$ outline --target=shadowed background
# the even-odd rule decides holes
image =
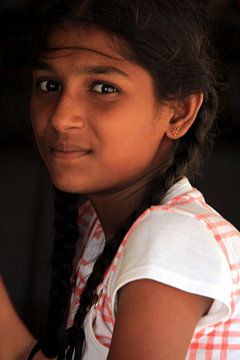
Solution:
[[[25,19],[25,8],[31,0],[2,0],[0,6],[0,36],[1,40],[0,53],[0,195],[1,202],[0,211],[0,258],[1,272],[14,304],[22,318],[36,335],[40,330],[40,326],[46,313],[49,283],[49,260],[53,239],[53,200],[52,187],[46,170],[40,159],[33,140],[27,106],[29,85],[28,80],[28,68],[26,64],[28,49],[15,41],[16,35],[25,26],[31,26],[29,19]],[[240,229],[240,207],[239,203],[240,187],[240,70],[240,1],[210,0],[206,4],[214,29],[214,39],[222,64],[222,76],[228,85],[221,95],[221,113],[219,117],[219,135],[214,149],[202,169],[201,175],[196,178],[195,184],[204,194],[208,203]]]

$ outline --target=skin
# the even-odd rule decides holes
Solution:
[[[26,360],[26,354],[28,354],[33,346],[35,342],[34,338],[23,324],[15,310],[13,306],[2,279],[0,276],[0,297],[1,301],[0,312],[0,359],[9,360]]]
[[[117,317],[110,350],[108,360],[118,360],[122,359],[127,360],[184,360],[191,340],[194,329],[201,316],[206,312],[211,304],[211,300],[203,297],[188,293],[172,287],[149,280],[139,280],[126,285],[120,291]]]
[[[171,102],[159,103],[154,95],[153,81],[149,73],[135,63],[126,60],[121,54],[122,43],[96,28],[78,29],[67,26],[53,32],[49,39],[48,50],[42,53],[33,75],[33,89],[31,101],[31,115],[34,132],[39,149],[54,184],[63,191],[85,194],[92,203],[101,221],[107,240],[139,204],[148,184],[154,176],[168,166],[170,157],[177,140],[186,133],[194,121],[203,99],[202,94],[195,94],[180,102]],[[149,280],[139,280],[126,285],[120,290],[118,312],[108,360],[128,359],[169,360],[184,359],[195,327],[200,318],[207,310],[211,303],[210,299],[198,296]],[[177,134],[172,133],[171,128],[179,128]],[[37,354],[36,359],[44,358],[41,354]]]

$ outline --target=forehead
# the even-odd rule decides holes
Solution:
[[[73,50],[89,50],[94,53],[94,52],[104,56],[109,59],[122,60],[127,59],[122,55],[123,51],[126,55],[129,52],[125,43],[121,40],[115,36],[111,35],[104,31],[92,26],[85,27],[87,26],[76,27],[70,25],[66,25],[63,27],[54,29],[48,37],[47,41],[46,46],[43,51],[44,56],[53,55],[56,51],[62,53],[67,52]]]

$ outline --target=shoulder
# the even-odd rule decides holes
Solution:
[[[190,278],[193,280],[202,280],[206,281],[213,286],[212,280],[216,285],[216,280],[220,281],[229,282],[230,276],[230,270],[227,260],[212,231],[201,221],[191,213],[185,211],[172,208],[171,211],[158,207],[148,210],[129,232],[123,254],[122,265],[126,271],[136,271],[141,267],[147,268],[158,276],[165,277],[164,282],[168,282],[173,273],[175,278],[179,276],[179,283],[183,288],[186,279],[189,285]],[[207,278],[203,279],[203,273]],[[189,290],[188,287],[182,290]]]
[[[225,225],[224,219],[206,204],[202,196],[198,191],[193,189],[189,193],[185,193],[159,206],[152,207],[139,217],[133,225],[126,236],[118,260],[112,284],[113,300],[119,289],[131,281],[143,279],[150,279],[169,286],[191,293],[212,298],[223,305],[225,316],[228,311],[232,287],[231,270],[226,256],[215,234],[221,234],[215,223],[221,223]]]
[[[224,266],[226,270],[230,271],[230,260],[235,250],[239,249],[240,241],[240,234],[232,225],[206,203],[202,195],[198,190],[192,188],[187,191],[179,195],[172,198],[161,205],[152,207],[143,213],[132,226],[125,239],[125,247],[124,256],[130,259],[134,252],[134,259],[138,257],[151,262],[151,258],[158,258],[158,264],[162,263],[165,264],[170,258],[174,259],[172,266],[184,265],[189,266],[195,265],[190,274],[194,275],[194,268],[198,272],[207,268],[212,270],[212,274],[216,273]]]

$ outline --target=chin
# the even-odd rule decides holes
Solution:
[[[80,194],[81,192],[78,184],[74,184],[73,182],[68,180],[69,179],[57,179],[53,177],[51,177],[52,182],[55,187],[59,190],[68,193],[73,193]]]

